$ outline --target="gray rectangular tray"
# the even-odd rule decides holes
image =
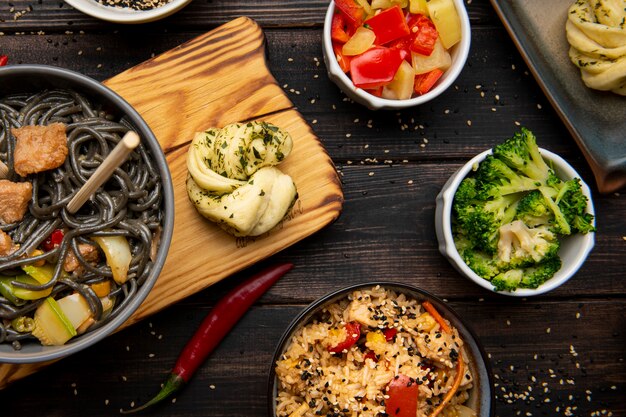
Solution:
[[[594,174],[599,191],[605,193],[614,191],[626,185],[626,98],[613,93],[596,91],[588,88],[582,82],[578,68],[571,63],[568,56],[569,45],[565,33],[565,26],[568,10],[575,0],[491,0],[492,4],[537,81],[583,152]]]

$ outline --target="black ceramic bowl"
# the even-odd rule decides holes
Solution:
[[[318,313],[325,307],[344,298],[353,291],[371,288],[377,285],[420,301],[430,301],[433,305],[452,326],[456,327],[465,344],[465,350],[469,357],[469,365],[474,378],[474,386],[470,392],[470,397],[466,405],[475,410],[478,417],[489,417],[494,416],[494,394],[491,387],[493,386],[491,369],[485,353],[473,331],[467,325],[445,302],[431,294],[414,286],[400,283],[381,281],[375,281],[354,285],[340,289],[323,296],[304,309],[290,324],[280,340],[273,356],[269,373],[268,390],[268,416],[275,416],[275,409],[278,387],[278,383],[275,371],[275,365],[289,344],[294,333],[309,322]]]
[[[35,65],[14,65],[0,68],[0,97],[17,93],[34,93],[48,89],[72,89],[86,96],[93,102],[99,104],[109,112],[120,117],[124,116],[136,129],[143,143],[149,148],[162,180],[163,194],[162,207],[164,211],[161,240],[157,253],[157,257],[146,281],[139,287],[135,296],[115,317],[99,328],[72,339],[63,346],[43,346],[36,342],[25,342],[20,350],[14,350],[10,344],[0,344],[0,363],[34,363],[61,358],[77,352],[94,344],[110,334],[126,321],[145,299],[156,281],[164,265],[172,237],[174,217],[174,199],[171,175],[163,152],[155,136],[137,111],[120,96],[102,84],[79,73],[55,67]]]

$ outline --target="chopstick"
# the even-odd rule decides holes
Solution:
[[[126,160],[128,156],[140,143],[140,139],[136,132],[128,131],[122,139],[96,170],[86,183],[80,189],[68,204],[65,209],[72,214],[79,210],[82,206],[97,190],[102,184],[108,180],[115,170],[118,167]]]
[[[9,170],[8,166],[1,161],[0,162],[0,179],[3,179],[7,177],[9,172]]]

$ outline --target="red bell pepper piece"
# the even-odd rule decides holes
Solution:
[[[376,363],[378,362],[378,359],[373,351],[370,350],[366,352],[364,356],[364,362],[366,359],[370,359]]]
[[[443,71],[440,69],[435,69],[427,73],[416,75],[415,79],[414,90],[416,93],[421,95],[425,94],[429,91],[442,75]]]
[[[405,17],[399,5],[396,5],[383,11],[368,19],[364,22],[376,35],[375,43],[378,45],[383,45],[389,42],[408,35],[410,34],[409,27],[407,24]]]
[[[357,341],[361,335],[361,325],[355,321],[352,321],[348,323],[347,322],[344,328],[346,332],[346,337],[343,341],[338,343],[334,346],[328,346],[328,352],[339,353],[351,348]]]
[[[0,55],[0,67],[8,64],[8,56],[4,55]]]
[[[430,56],[434,48],[437,39],[439,35],[433,22],[428,17],[418,14],[411,17],[408,23],[412,36],[412,41],[410,49],[415,52],[423,55]]]
[[[60,229],[56,229],[42,242],[42,248],[47,252],[51,251],[61,245],[64,237],[64,232]]]
[[[407,62],[412,63],[411,49],[411,45],[413,41],[412,37],[408,36],[405,36],[389,43],[388,46],[389,48],[396,49],[400,50],[404,58]]]
[[[339,11],[339,12],[334,14],[333,16],[331,28],[331,36],[332,40],[340,43],[344,43],[348,41],[352,35],[353,30],[347,23],[347,19],[343,13]]]
[[[334,346],[330,346],[326,349],[330,352],[336,353],[340,353],[348,349],[354,345],[358,340],[360,336],[360,324],[357,322],[347,322],[344,328],[346,332],[346,338],[341,342]]]
[[[398,332],[397,328],[387,328],[383,333],[385,337],[386,341],[391,341],[395,337]]]
[[[344,13],[346,17],[354,28],[358,27],[362,24],[365,17],[365,12],[362,6],[361,6],[354,0],[335,0],[336,7]]]
[[[365,89],[371,89],[385,85],[391,82],[403,60],[403,54],[397,49],[377,46],[370,49],[359,55],[353,57],[350,63],[350,70],[353,83],[357,87]]]
[[[342,49],[342,45],[341,45],[337,43],[333,42],[333,50],[335,54],[335,56],[340,67],[344,73],[348,73],[350,70],[350,66],[351,58],[352,57],[343,55]]]
[[[399,375],[391,380],[387,387],[387,394],[389,398],[385,400],[386,413],[391,417],[415,417],[417,411],[419,386],[414,380],[405,375]]]

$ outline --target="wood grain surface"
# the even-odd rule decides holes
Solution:
[[[166,262],[156,284],[140,307],[120,328],[126,327],[188,296],[204,289],[218,281],[269,256],[314,233],[338,217],[343,203],[343,195],[335,167],[318,139],[277,84],[266,65],[263,32],[255,22],[247,18],[239,18],[113,77],[104,83],[123,97],[141,114],[161,144],[171,172],[174,189],[175,207],[174,233]],[[281,170],[292,177],[298,190],[298,198],[294,206],[281,223],[269,232],[255,238],[235,238],[198,214],[188,198],[185,183],[188,174],[186,162],[187,148],[195,132],[253,119],[265,120],[289,132],[294,141],[293,150],[280,166]],[[0,365],[0,388],[48,364]]]
[[[328,1],[275,0],[195,0],[179,13],[158,23],[136,26],[112,25],[90,18],[56,1],[10,0],[17,11],[32,6],[32,11],[15,20],[7,5],[0,8],[0,54],[8,54],[12,63],[35,63],[62,66],[103,81],[242,15],[252,17],[264,28],[270,73],[319,138],[339,171],[345,199],[341,216],[327,227],[267,259],[181,301],[71,357],[58,362],[0,391],[1,414],[56,417],[112,416],[153,396],[185,343],[211,307],[230,290],[250,275],[275,262],[291,261],[297,266],[268,291],[223,341],[176,399],[146,412],[146,416],[210,416],[214,417],[267,416],[267,378],[274,349],[289,322],[309,303],[328,292],[371,279],[402,281],[422,288],[447,300],[475,331],[488,354],[495,375],[496,417],[626,416],[626,286],[623,279],[626,266],[626,195],[623,191],[602,196],[593,185],[593,174],[578,147],[538,86],[488,0],[465,1],[472,25],[472,46],[466,67],[451,88],[429,104],[397,112],[374,112],[349,101],[327,77],[321,49],[322,23]],[[579,272],[563,286],[540,297],[517,300],[492,294],[464,278],[438,253],[433,222],[436,196],[448,177],[467,160],[511,135],[522,125],[534,131],[543,147],[564,157],[592,188],[598,223],[595,248]]]

